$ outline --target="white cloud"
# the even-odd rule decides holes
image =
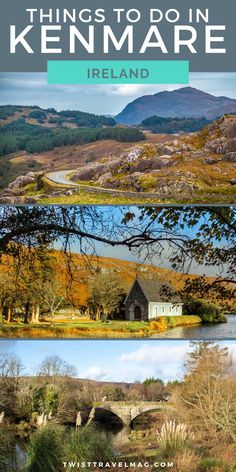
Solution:
[[[158,363],[167,364],[175,364],[183,361],[186,355],[186,342],[176,343],[173,345],[164,341],[157,346],[152,346],[150,342],[142,346],[138,349],[132,352],[128,353],[124,353],[119,356],[119,360],[122,362],[141,363],[141,364],[145,363],[154,364]]]
[[[92,366],[85,371],[81,373],[80,377],[82,378],[86,378],[94,380],[105,380],[108,375],[109,375],[109,371],[99,366]]]
[[[111,87],[110,93],[114,95],[127,96],[140,95],[144,93],[147,93],[147,89],[145,85],[133,84],[124,84],[120,85],[116,85]]]

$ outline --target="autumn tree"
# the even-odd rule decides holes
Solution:
[[[56,260],[52,252],[46,247],[39,245],[37,247],[30,249],[22,247],[18,253],[16,259],[13,257],[9,258],[8,266],[8,270],[3,269],[0,275],[0,316],[5,308],[7,311],[7,321],[11,323],[13,316],[14,310],[18,309],[18,315],[23,316],[24,323],[32,322],[37,324],[40,320],[40,314],[42,310],[50,313],[52,321],[56,310],[60,307],[64,300],[64,293],[66,289],[59,281],[56,265]]]
[[[122,284],[118,276],[114,273],[99,273],[92,279],[89,285],[89,289],[90,295],[89,300],[89,304],[95,311],[96,315],[96,319],[100,319],[102,315],[106,320],[110,316],[112,316],[118,308],[121,302],[124,298],[125,294]]]
[[[232,368],[232,360],[227,348],[210,342],[193,343],[194,350],[189,353],[186,365],[186,373],[184,381],[178,389],[179,404],[179,408],[188,420],[188,423],[193,425],[196,430],[208,432],[210,438],[219,439],[222,435],[231,437],[234,441],[236,437],[236,383],[235,374]]]
[[[9,267],[8,271],[1,271],[0,274],[0,325],[2,325],[3,321],[3,317],[4,309],[8,309],[8,321],[11,316],[12,312],[12,309],[13,299],[15,299],[16,292],[16,288],[13,284],[13,274],[10,267]],[[19,293],[18,291],[18,295],[19,297]]]
[[[102,393],[103,398],[107,400],[108,401],[124,401],[125,399],[125,393],[122,387],[121,386],[109,385],[110,386],[105,386],[102,390],[101,395]]]
[[[55,274],[52,278],[47,280],[44,284],[43,289],[44,289],[43,294],[43,300],[45,308],[49,311],[51,320],[51,324],[52,324],[55,316],[56,311],[59,309],[65,300],[63,293],[65,290],[65,288],[63,288],[61,283],[56,279]]]
[[[51,286],[55,284],[55,261],[53,256],[47,248],[41,244],[21,257],[22,261],[22,268],[20,272],[21,281],[25,288],[25,323],[28,323],[29,310],[31,306],[31,322],[39,322],[40,312],[40,308],[44,305],[45,301],[48,307],[49,291],[51,294]]]
[[[148,401],[160,401],[165,399],[167,395],[167,393],[163,380],[161,379],[150,377],[152,378],[147,378],[143,383],[145,399]]]

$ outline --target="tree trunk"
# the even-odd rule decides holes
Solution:
[[[3,323],[3,307],[4,309],[3,305],[0,305],[0,323],[1,327]]]
[[[52,310],[50,310],[50,325],[53,326],[54,316],[54,311]]]
[[[13,308],[12,307],[8,307],[7,314],[7,322],[10,323],[11,323],[12,319],[13,312]]]
[[[96,309],[96,313],[95,318],[96,316],[96,321],[100,321],[101,319],[101,309],[99,308]]]
[[[32,313],[31,322],[34,323],[35,321],[35,307],[33,304],[32,309]]]
[[[29,323],[29,313],[30,305],[28,300],[25,307],[25,310],[24,323],[27,324]]]
[[[40,307],[38,303],[35,308],[35,322],[38,323],[39,323],[40,309]]]
[[[32,323],[39,323],[40,309],[40,307],[38,303],[37,305],[33,305],[32,308]]]

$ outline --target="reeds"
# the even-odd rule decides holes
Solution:
[[[182,423],[178,424],[174,421],[170,421],[164,423],[161,428],[161,430],[156,432],[158,445],[162,453],[165,455],[173,454],[177,452],[183,451],[188,448],[190,442],[194,439],[194,435],[188,430],[187,425]]]

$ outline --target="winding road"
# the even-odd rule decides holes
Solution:
[[[46,174],[46,178],[57,184],[66,185],[70,187],[78,187],[78,184],[75,183],[70,180],[68,176],[68,174],[74,171],[67,170],[60,170],[62,171],[57,171],[51,172]]]
[[[86,191],[90,193],[101,193],[110,194],[114,196],[120,196],[133,198],[137,199],[138,198],[142,199],[151,198],[163,198],[163,194],[139,192],[126,191],[115,189],[106,188],[102,187],[85,185],[76,183],[71,181],[68,176],[69,174],[73,173],[73,170],[63,170],[59,171],[48,172],[45,176],[47,179],[59,185],[67,186],[69,188],[77,188]],[[186,199],[188,198],[186,195]]]
[[[187,201],[195,196],[193,195],[180,195],[175,193],[166,195],[162,194],[154,193],[138,192],[114,189],[107,188],[96,186],[92,186],[80,184],[74,182],[70,180],[69,175],[73,173],[73,170],[60,170],[47,173],[45,177],[59,186],[61,185],[65,186],[69,188],[77,188],[80,190],[90,193],[105,194],[109,194],[115,196],[133,198],[137,201],[137,199],[143,200],[144,199],[157,199],[159,200],[180,199],[180,197],[182,202]],[[200,203],[202,198],[208,198],[213,195],[204,194],[199,195]],[[214,197],[221,199],[220,193]],[[234,197],[232,196],[232,202]]]

